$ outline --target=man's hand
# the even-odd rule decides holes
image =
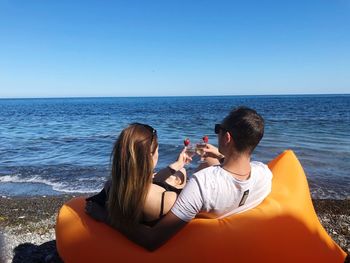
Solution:
[[[94,219],[108,224],[108,213],[106,209],[95,202],[91,201],[87,201],[86,204],[85,208],[85,212],[89,215]]]
[[[204,157],[208,157],[215,158],[219,160],[225,157],[224,156],[224,155],[219,152],[218,148],[210,144],[206,144],[206,147],[203,149],[205,153]]]

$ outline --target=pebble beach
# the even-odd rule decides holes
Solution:
[[[0,227],[3,237],[3,244],[1,250],[3,254],[3,262],[30,262],[62,262],[57,254],[55,240],[55,226],[57,213],[60,207],[67,201],[77,195],[64,195],[59,196],[16,198],[0,197]],[[316,212],[321,223],[332,238],[345,251],[350,254],[350,200],[327,200],[317,199],[313,201]]]

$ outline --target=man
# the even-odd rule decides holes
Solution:
[[[121,227],[119,230],[130,239],[140,245],[150,250],[154,250],[171,237],[197,215],[213,218],[221,218],[236,213],[242,212],[252,208],[261,203],[271,190],[272,173],[267,166],[259,162],[251,162],[251,154],[262,138],[264,133],[264,120],[256,111],[245,107],[239,107],[231,112],[221,123],[215,126],[215,132],[218,136],[218,148],[208,144],[205,150],[208,162],[217,164],[198,171],[186,185],[179,196],[171,210],[152,228],[140,224],[133,228]],[[91,205],[87,205],[87,213],[94,215]],[[172,169],[176,170],[176,162],[172,165]]]

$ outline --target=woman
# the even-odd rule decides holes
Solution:
[[[133,123],[123,130],[115,143],[112,154],[112,158],[111,181],[107,182],[104,189],[98,195],[88,198],[87,201],[95,201],[105,206],[108,212],[108,219],[112,226],[118,227],[119,225],[130,226],[136,223],[143,222],[151,224],[168,212],[174,203],[177,197],[177,193],[183,188],[186,182],[186,172],[183,166],[191,160],[186,154],[184,149],[179,155],[178,160],[154,175],[153,171],[158,161],[158,139],[156,130],[149,125],[138,123]]]

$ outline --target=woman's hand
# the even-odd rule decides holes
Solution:
[[[176,161],[168,166],[175,171],[178,171],[184,167],[184,166],[192,161],[192,159],[191,157],[187,155],[186,151],[186,147],[184,147],[182,151],[180,153]]]

